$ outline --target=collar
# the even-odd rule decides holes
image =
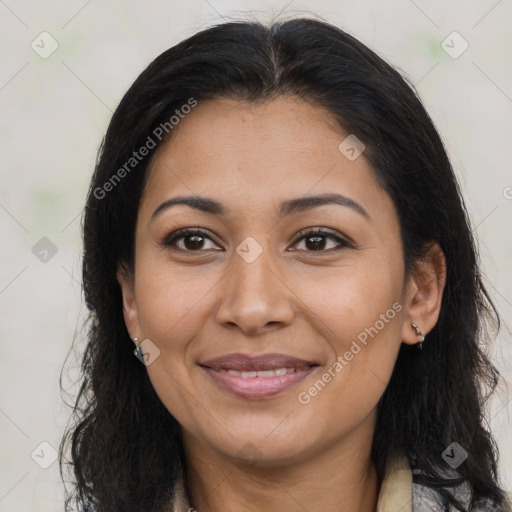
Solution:
[[[412,474],[408,460],[403,454],[387,463],[385,474],[381,484],[377,505],[377,512],[412,512]],[[188,512],[193,509],[190,505],[186,492],[181,472],[174,488],[174,498],[173,505],[171,509],[172,512]]]
[[[389,462],[386,466],[385,475],[381,484],[380,492],[378,497],[377,512],[412,512],[412,472],[407,458],[403,454]]]

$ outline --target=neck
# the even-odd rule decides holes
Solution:
[[[293,512],[304,512],[304,510],[321,510],[325,512],[376,512],[380,484],[378,480],[376,471],[370,459],[370,443],[362,443],[352,439],[345,439],[340,443],[300,462],[288,465],[279,465],[264,463],[242,465],[240,462],[212,452],[203,446],[197,451],[186,447],[188,471],[186,480],[191,506],[199,512],[248,512],[264,510],[270,512],[285,510]]]

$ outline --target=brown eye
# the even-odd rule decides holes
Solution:
[[[202,250],[212,250],[214,247],[204,247],[209,242],[213,243],[215,247],[219,247],[214,244],[212,239],[203,231],[195,229],[184,229],[171,234],[171,235],[164,240],[163,245],[167,247],[170,247],[187,252],[198,252]]]
[[[332,250],[338,250],[352,246],[346,241],[346,240],[330,232],[323,230],[312,229],[310,230],[305,230],[300,232],[301,238],[296,243],[304,241],[304,247],[298,250],[305,250],[308,252],[329,252]],[[331,240],[330,245],[328,240]],[[333,240],[335,244],[332,244]]]

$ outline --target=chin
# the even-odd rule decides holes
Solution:
[[[226,456],[235,459],[239,464],[257,467],[280,467],[299,462],[308,456],[308,452],[315,453],[318,449],[317,444],[312,440],[311,444],[307,444],[301,435],[299,439],[294,437],[288,432],[283,432],[279,434],[273,433],[269,436],[268,432],[272,432],[272,429],[266,429],[257,434],[253,432],[242,436],[239,430],[237,437],[226,437],[220,442],[217,440],[210,440],[208,444]]]

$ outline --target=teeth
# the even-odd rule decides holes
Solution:
[[[265,371],[258,371],[257,374],[258,377],[270,377],[277,376],[277,371],[269,370]]]
[[[256,377],[263,378],[279,376],[282,376],[288,373],[293,373],[301,370],[294,368],[280,368],[274,370],[252,371],[242,371],[242,372],[235,370],[218,370],[221,372],[236,376],[240,376],[243,378],[254,378]]]

